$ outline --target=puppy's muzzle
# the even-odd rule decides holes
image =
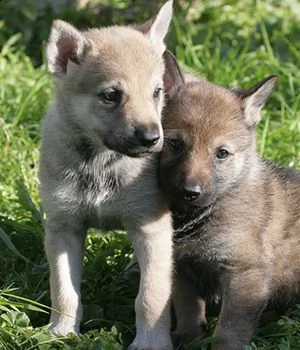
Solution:
[[[140,157],[145,156],[150,153],[156,153],[161,151],[163,142],[163,134],[161,129],[159,125],[154,124],[147,127],[138,125],[134,126],[126,130],[120,130],[114,133],[109,133],[105,136],[104,141],[105,145],[109,148],[113,150],[129,156],[136,157]]]
[[[157,145],[160,139],[160,131],[158,127],[154,126],[155,127],[147,128],[148,129],[140,128],[136,128],[135,132],[135,136],[142,147],[146,147],[149,148],[154,146]]]
[[[175,197],[179,202],[184,203],[188,205],[200,207],[205,207],[210,205],[215,202],[217,194],[215,190],[205,190],[200,182],[195,179],[186,179],[181,181],[177,189],[177,192],[174,188]]]
[[[189,201],[193,201],[197,199],[201,196],[202,192],[200,184],[198,182],[190,180],[191,181],[187,181],[181,184],[180,189],[181,194],[184,200]]]

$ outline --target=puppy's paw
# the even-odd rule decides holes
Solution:
[[[70,322],[59,322],[61,323],[52,324],[50,323],[48,330],[54,334],[60,336],[67,336],[68,334],[79,335],[79,330],[74,325],[74,323],[70,324]]]
[[[128,350],[174,350],[173,345],[170,337],[163,339],[159,339],[159,335],[157,338],[151,339],[146,339],[139,341],[136,338],[133,342],[128,348]]]
[[[148,345],[140,345],[132,343],[128,348],[128,350],[172,350],[174,349],[172,345],[154,345],[156,346]]]
[[[194,328],[188,332],[180,332],[176,331],[172,333],[172,339],[175,349],[184,349],[191,343],[197,339],[201,339],[202,338],[204,334],[203,330],[200,325],[199,327]]]

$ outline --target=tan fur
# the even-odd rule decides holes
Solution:
[[[201,325],[206,324],[203,305],[199,302],[199,298],[214,298],[217,294],[223,299],[218,323],[214,335],[217,341],[211,346],[215,350],[241,350],[242,346],[251,342],[257,321],[269,301],[279,306],[290,303],[299,291],[300,271],[300,174],[262,161],[255,151],[255,127],[260,117],[260,110],[277,80],[273,77],[265,80],[249,91],[230,90],[202,81],[184,83],[182,76],[175,74],[172,85],[177,85],[177,92],[171,99],[164,114],[163,123],[165,135],[165,144],[161,155],[160,172],[162,188],[172,201],[175,230],[175,250],[176,270],[173,297],[178,320],[176,336],[189,341],[202,334]],[[216,157],[219,148],[228,150],[229,154],[224,160]],[[168,69],[166,75],[176,71],[173,67]]]
[[[154,20],[139,27],[112,27],[80,31],[64,21],[54,21],[47,47],[47,58],[48,68],[55,78],[55,98],[43,124],[43,134],[41,148],[40,177],[42,194],[47,216],[45,248],[50,267],[50,282],[52,309],[50,323],[52,332],[64,335],[70,332],[78,333],[82,314],[80,291],[84,240],[88,228],[110,229],[123,228],[127,230],[132,241],[141,271],[140,287],[135,306],[137,331],[130,350],[172,350],[169,312],[171,288],[172,258],[172,231],[170,211],[158,188],[156,173],[157,157],[155,153],[161,150],[163,138],[161,123],[161,112],[165,99],[162,92],[164,67],[162,55],[165,47],[163,41],[171,19],[173,1],[168,1],[161,9]]]

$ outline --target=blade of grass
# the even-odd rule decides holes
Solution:
[[[15,254],[25,261],[26,262],[31,264],[34,265],[33,263],[19,252],[12,242],[9,236],[0,228],[0,239],[4,242],[8,249],[9,249]]]

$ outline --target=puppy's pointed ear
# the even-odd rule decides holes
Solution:
[[[278,77],[273,75],[264,79],[259,83],[249,90],[247,91],[237,90],[236,92],[243,101],[244,105],[244,113],[246,121],[249,126],[254,126],[261,120],[260,112],[265,103],[267,99],[271,93],[277,81]]]
[[[47,44],[46,51],[46,55],[48,67],[49,71],[55,76],[59,78],[64,78],[67,73],[68,63],[69,65],[70,61],[78,65],[83,61],[85,56],[87,52],[91,47],[91,45],[81,32],[71,25],[61,20],[55,20],[52,26],[50,36]]]
[[[183,86],[185,82],[184,81],[184,77],[180,67],[176,58],[169,50],[166,50],[163,55],[165,67],[164,78],[164,88],[166,100],[171,100],[177,93],[181,86]]]
[[[137,28],[146,35],[148,35],[150,39],[153,44],[156,51],[161,55],[162,55],[165,49],[164,39],[168,31],[169,26],[171,21],[173,9],[173,0],[169,0],[162,6],[155,18],[148,21],[143,25],[142,25]]]

